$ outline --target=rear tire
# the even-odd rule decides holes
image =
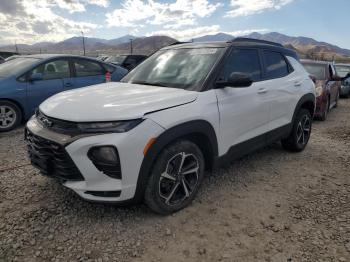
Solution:
[[[295,119],[293,124],[292,131],[288,138],[284,139],[281,141],[282,145],[283,148],[289,151],[294,152],[300,152],[304,150],[309,140],[311,133],[312,124],[312,120],[311,115],[309,111],[305,109],[301,109],[298,113]]]
[[[22,114],[20,109],[15,103],[8,101],[0,101],[0,132],[4,132],[12,130],[18,126],[19,126],[22,120]]]
[[[184,208],[190,204],[195,197],[202,182],[204,176],[205,164],[203,154],[197,145],[190,141],[186,140],[179,140],[167,146],[159,155],[156,160],[145,191],[144,199],[149,208],[155,212],[164,215],[171,214]]]
[[[344,98],[348,99],[350,96],[350,90],[347,94],[343,95],[343,99]]]

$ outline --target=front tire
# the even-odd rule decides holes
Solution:
[[[202,182],[204,176],[205,164],[204,157],[198,146],[192,142],[187,140],[179,140],[169,145],[161,152],[156,160],[146,188],[144,198],[146,203],[150,209],[157,213],[165,215],[179,211],[189,205],[195,197]]]
[[[289,151],[296,152],[300,152],[304,150],[309,140],[311,133],[312,124],[312,120],[311,115],[309,111],[305,109],[301,109],[298,113],[294,121],[292,131],[288,138],[284,139],[281,141],[283,148]]]
[[[0,132],[4,132],[12,130],[18,126],[21,122],[22,118],[22,114],[20,109],[19,108],[15,103],[8,101],[0,101]]]

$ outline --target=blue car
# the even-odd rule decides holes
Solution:
[[[0,65],[0,131],[8,131],[13,129],[33,115],[36,108],[41,103],[49,97],[57,93],[68,90],[111,81],[118,81],[127,74],[127,70],[121,67],[99,61],[95,59],[85,57],[68,55],[46,55],[37,55],[19,56]]]

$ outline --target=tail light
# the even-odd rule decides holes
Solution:
[[[110,82],[111,80],[111,74],[108,70],[105,75],[106,82]]]

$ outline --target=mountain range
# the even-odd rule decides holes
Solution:
[[[125,53],[130,53],[130,42],[132,41],[133,49],[135,53],[144,54],[149,54],[161,48],[178,41],[177,40],[167,36],[136,37],[131,35],[126,35],[121,37],[109,40],[98,38],[84,37],[84,41],[86,52],[91,55],[102,54]],[[79,36],[80,37],[74,37],[58,42],[41,42],[30,45],[26,44],[17,44],[17,48],[18,52],[26,54],[33,53],[64,53],[81,54],[83,51],[83,37]],[[0,50],[5,51],[14,51],[17,49],[15,45],[0,46]]]
[[[331,59],[334,58],[350,57],[350,50],[338,47],[338,46],[324,42],[318,41],[314,39],[306,37],[301,36],[297,37],[290,36],[283,34],[275,32],[267,33],[263,34],[254,32],[243,37],[256,39],[261,40],[270,41],[279,43],[289,48],[295,49],[302,57],[311,58],[315,58],[311,56],[315,56],[317,58]],[[219,33],[214,35],[205,35],[205,36],[193,39],[193,41],[197,42],[208,41],[228,41],[234,39],[233,35],[223,33]]]
[[[108,40],[99,38],[84,37],[87,52],[92,54],[107,53],[129,53],[131,47],[130,43],[132,39],[132,45],[134,53],[149,54],[167,45],[177,42],[176,39],[166,36],[137,37],[130,35],[126,35],[118,38]],[[342,48],[332,44],[301,36],[299,37],[290,36],[275,32],[262,34],[260,33],[252,33],[243,37],[271,41],[280,43],[290,48],[297,50],[300,55],[307,58],[332,59],[336,58],[340,59],[345,58],[350,58],[350,50]],[[60,53],[81,53],[82,49],[83,37],[73,37],[57,43],[49,42],[42,42],[31,45],[19,44],[17,46],[19,52],[26,53],[51,52]],[[196,42],[213,41],[228,41],[234,39],[234,36],[224,33],[220,33],[213,35],[207,35],[190,40]],[[14,51],[15,46],[4,46],[0,47],[1,50]]]

